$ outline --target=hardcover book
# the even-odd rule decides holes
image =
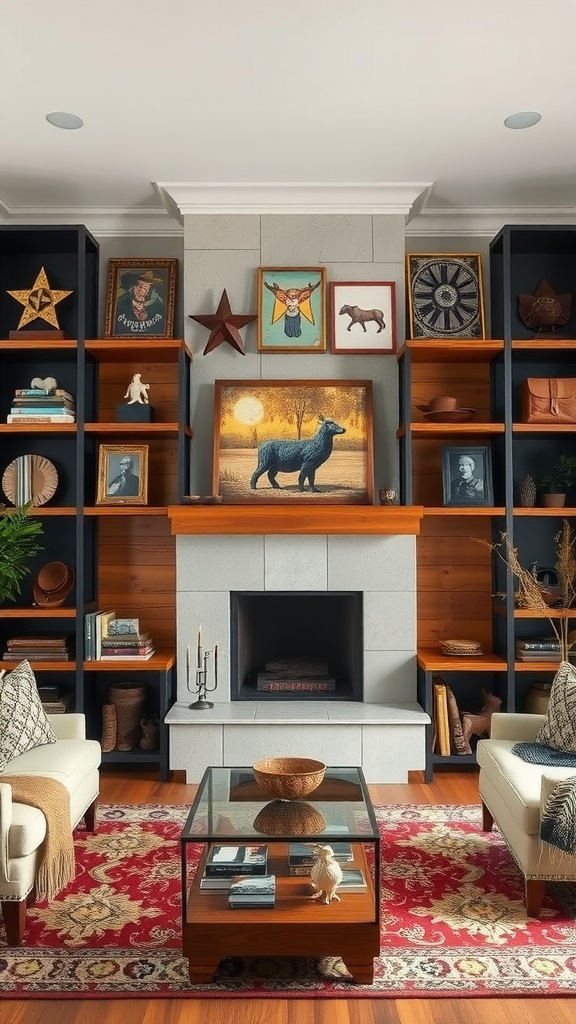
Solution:
[[[267,859],[268,849],[265,844],[252,845],[245,844],[234,846],[224,846],[216,845],[211,847],[205,866],[205,877],[224,876],[230,877],[239,874],[254,876],[265,876],[267,869]]]
[[[314,851],[314,845],[310,845],[306,843],[298,843],[294,842],[289,844],[289,863],[291,866],[302,865],[312,865],[316,860],[316,855]],[[334,851],[335,859],[339,862],[349,862],[353,861],[352,845],[348,842],[331,842],[330,845]]]
[[[233,881],[230,887],[228,901],[230,906],[254,907],[259,906],[273,906],[275,899],[275,886],[276,880],[274,875],[265,875],[260,877],[241,877]]]

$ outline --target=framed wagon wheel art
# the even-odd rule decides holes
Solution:
[[[414,339],[420,338],[485,340],[485,326],[481,258],[479,254],[409,254],[406,258],[406,265],[408,288],[409,336]]]

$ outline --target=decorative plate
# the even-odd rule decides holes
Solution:
[[[437,254],[408,254],[407,259],[409,288],[410,332],[412,338],[484,339],[484,319],[480,254],[449,255]]]
[[[33,506],[41,506],[45,504],[54,496],[58,483],[58,473],[52,462],[43,456],[37,455],[27,455],[18,457],[7,466],[2,477],[2,488],[9,501],[16,505],[22,505],[30,501]]]

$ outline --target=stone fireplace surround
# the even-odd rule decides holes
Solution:
[[[207,766],[251,765],[258,758],[277,755],[312,756],[336,766],[362,765],[368,783],[405,782],[409,771],[425,769],[425,727],[431,720],[416,701],[416,577],[415,538],[419,523],[418,510],[368,508],[335,516],[326,509],[298,510],[296,518],[281,509],[199,509],[171,507],[172,532],[177,534],[177,702],[166,716],[170,740],[170,768],[185,771],[187,782],[198,782]],[[231,702],[230,696],[229,642],[230,632],[230,591],[352,591],[363,591],[363,702],[332,702],[320,700]],[[214,708],[197,712],[188,706],[196,697],[186,691],[186,645],[195,646],[198,625],[202,626],[204,646],[209,651],[219,641],[218,688],[210,695]]]

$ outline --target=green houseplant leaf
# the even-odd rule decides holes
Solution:
[[[576,484],[576,457],[562,454],[559,460],[554,466],[549,474],[543,476],[542,483],[550,493],[565,493]]]
[[[4,601],[15,601],[21,592],[20,584],[30,572],[30,565],[33,558],[44,547],[36,540],[43,532],[43,526],[40,520],[29,517],[30,504],[11,509],[0,506],[0,603]]]

